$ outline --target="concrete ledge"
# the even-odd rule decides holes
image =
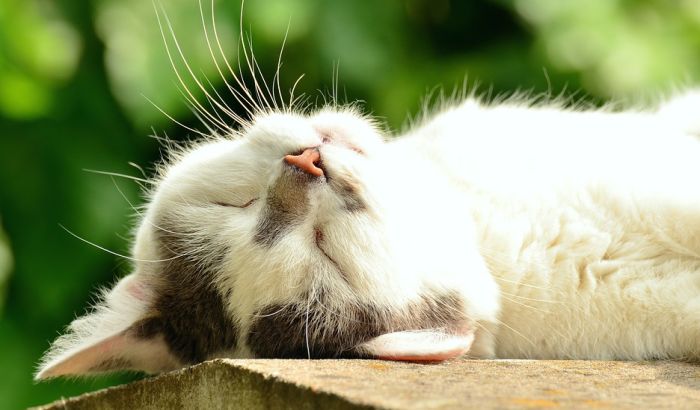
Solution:
[[[486,361],[459,360],[441,364],[420,364],[362,360],[230,360],[222,359],[204,363],[175,372],[49,404],[39,409],[152,409],[175,408],[291,408],[310,409],[411,408],[432,409],[465,408],[696,408],[700,407],[700,365],[675,362],[535,361],[506,360]]]

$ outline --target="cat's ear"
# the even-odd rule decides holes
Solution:
[[[474,340],[473,332],[462,334],[453,334],[438,330],[423,330],[419,331],[405,331],[388,333],[377,337],[360,345],[357,349],[360,353],[384,360],[429,362],[436,361],[442,361],[458,357],[468,352]]]
[[[56,357],[49,356],[49,360],[41,366],[35,377],[38,380],[61,376],[75,376],[96,374],[124,370],[142,371],[150,373],[181,367],[169,351],[163,339],[162,335],[158,334],[145,337],[136,328],[141,324],[137,324],[125,330],[99,340],[82,343]]]
[[[90,313],[73,321],[68,328],[68,333],[59,337],[53,344],[42,360],[35,378],[37,380],[66,375],[88,375],[120,370],[136,370],[151,373],[181,367],[180,363],[171,353],[162,335],[160,319],[151,312],[152,290],[144,280],[136,275],[129,275],[120,281],[110,292],[105,295],[102,302]]]

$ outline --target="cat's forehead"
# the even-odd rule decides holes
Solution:
[[[362,140],[362,145],[378,142],[376,128],[373,122],[354,111],[349,109],[340,110],[327,109],[308,115],[272,112],[257,116],[249,126],[239,131],[236,136],[224,137],[196,145],[178,156],[176,160],[164,172],[163,184],[174,183],[178,185],[186,184],[189,179],[195,184],[206,185],[208,181],[219,181],[224,179],[245,181],[254,177],[285,155],[303,148],[319,145],[323,138],[336,138]]]
[[[243,134],[254,142],[263,143],[268,143],[274,146],[285,142],[296,145],[305,143],[312,144],[316,143],[319,137],[331,137],[338,135],[362,139],[366,137],[373,138],[378,134],[374,121],[364,116],[354,109],[348,108],[339,109],[327,108],[308,115],[303,115],[284,113],[271,113],[259,116]]]
[[[365,127],[369,125],[373,125],[373,120],[365,115],[361,114],[359,110],[351,107],[346,107],[338,108],[326,107],[310,113],[306,114],[273,111],[264,113],[259,115],[254,118],[248,131],[257,128],[262,131],[273,132],[283,132],[290,130],[308,128],[308,126],[320,125],[340,127],[340,128]]]

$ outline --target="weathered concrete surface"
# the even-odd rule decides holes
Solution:
[[[700,408],[700,364],[670,362],[539,361],[483,361],[459,360],[441,364],[419,364],[361,360],[217,360],[145,380],[53,403],[41,409],[76,409],[263,408],[341,409],[376,408],[419,409],[480,408]]]

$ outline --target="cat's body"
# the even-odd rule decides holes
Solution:
[[[217,356],[254,357],[376,357],[403,360],[440,360],[465,354],[475,357],[619,359],[700,358],[700,138],[698,94],[688,94],[652,111],[580,111],[553,106],[532,107],[514,102],[488,106],[470,99],[440,113],[401,137],[385,140],[370,121],[352,111],[329,109],[308,116],[286,113],[261,114],[235,138],[223,138],[200,144],[180,156],[162,175],[140,227],[134,249],[135,272],[120,282],[97,312],[73,323],[69,335],[57,340],[38,377],[133,368],[158,372]]]
[[[508,105],[484,108],[470,102],[446,113],[414,132],[424,151],[434,154],[434,166],[441,168],[470,203],[481,252],[502,293],[500,319],[494,351],[496,358],[554,358],[635,359],[696,357],[700,352],[700,191],[696,188],[700,175],[700,138],[692,133],[693,109],[700,110],[700,98],[694,106],[689,98],[686,122],[671,122],[664,109],[657,114],[646,112],[581,112]]]

